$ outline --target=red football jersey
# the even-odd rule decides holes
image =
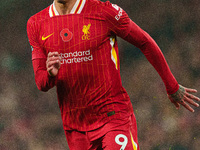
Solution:
[[[87,131],[95,129],[103,125],[111,119],[129,116],[133,111],[130,99],[121,82],[118,49],[116,38],[117,35],[131,42],[142,49],[144,46],[144,38],[145,33],[129,19],[128,15],[119,7],[109,2],[104,3],[96,0],[77,0],[70,14],[66,15],[59,15],[55,8],[54,4],[43,10],[30,18],[27,25],[27,30],[30,43],[33,47],[32,52],[32,62],[39,65],[33,65],[36,76],[36,82],[39,89],[46,91],[54,86],[57,87],[58,100],[64,127],[65,130],[75,129],[81,131]],[[49,52],[55,52],[55,51],[59,53],[62,58],[61,67],[57,76],[55,77],[50,77],[45,69],[45,63],[36,63],[43,59],[46,60]],[[177,82],[173,80],[173,90],[177,90]],[[133,29],[137,32],[132,33]]]

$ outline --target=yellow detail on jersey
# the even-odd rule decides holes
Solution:
[[[52,34],[51,34],[45,37],[43,35],[42,37],[43,42],[45,40],[54,34],[53,32]]]
[[[91,25],[92,24],[87,24],[89,25],[84,25],[82,30],[84,34],[82,37],[82,40],[89,40],[90,38],[90,30],[89,32]]]
[[[111,51],[111,58],[113,61],[115,65],[117,70],[118,70],[118,59],[116,51],[114,47],[115,42],[115,38],[110,38],[110,43],[112,48]]]
[[[75,12],[76,15],[79,10],[83,2],[83,0],[80,0],[79,4],[76,9]]]
[[[134,140],[131,132],[130,132],[132,144],[133,146],[133,150],[137,150],[137,145]]]

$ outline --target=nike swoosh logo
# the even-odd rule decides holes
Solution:
[[[47,39],[53,35],[55,33],[53,33],[47,36],[46,37],[42,36],[42,39],[43,41]]]

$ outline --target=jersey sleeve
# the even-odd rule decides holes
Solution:
[[[148,33],[143,30],[136,24],[131,20],[130,23],[130,29],[128,35],[123,39],[134,45],[140,49],[147,59],[152,65],[156,70],[162,79],[165,85],[167,93],[170,94],[174,94],[179,88],[179,87],[178,83],[170,70],[170,69],[162,52],[159,47],[153,39]]]
[[[31,17],[28,21],[27,26],[27,33],[30,45],[31,45],[32,49],[32,60],[39,58],[43,58],[46,59],[46,55],[43,49],[40,45],[38,39],[39,39],[38,35],[39,37],[39,34],[36,28],[36,21],[34,21]]]
[[[152,65],[156,70],[162,79],[164,83],[168,94],[172,94],[176,92],[179,88],[178,82],[177,82],[175,78],[171,72],[169,67],[160,49],[156,43],[151,37],[150,35],[143,30],[129,18],[127,14],[123,9],[116,5],[108,2],[107,1],[104,11],[108,24],[108,26],[112,32],[116,35],[122,38],[140,49],[147,59]]]
[[[52,88],[56,85],[57,79],[56,77],[53,77],[49,75],[46,69],[46,60],[44,59],[34,59],[33,61],[32,59],[33,69],[34,67],[35,81],[38,89],[45,92]]]
[[[30,18],[27,24],[27,33],[29,40],[29,42],[32,48],[32,62],[34,71],[35,79],[36,84],[39,90],[43,91],[47,91],[56,85],[57,78],[55,77],[51,77],[48,73],[46,67],[46,62],[47,58],[43,48],[40,45],[38,41],[38,33],[36,29],[36,25],[34,21],[33,22]]]
[[[126,37],[130,31],[130,19],[126,12],[120,7],[119,6],[115,4],[111,4],[110,2],[106,2],[104,7],[103,8],[103,14],[106,19],[108,28],[112,32],[116,35],[122,38]]]

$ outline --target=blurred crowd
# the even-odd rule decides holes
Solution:
[[[26,33],[26,24],[29,17],[48,6],[53,2],[50,0],[46,1],[34,0],[9,0],[5,1],[1,1],[0,10],[0,80],[0,150],[67,150],[68,148],[63,129],[60,112],[57,102],[55,87],[46,93],[40,92],[35,85],[34,76],[31,61],[31,50]],[[176,110],[172,103],[168,100],[164,85],[160,77],[139,50],[125,41],[118,39],[120,51],[122,83],[130,96],[137,120],[139,142],[142,150],[200,150],[200,109],[195,107],[195,113],[191,113],[183,108]],[[142,0],[138,1],[134,0],[111,0],[111,2],[119,5],[128,13],[131,19],[152,36],[161,48],[172,71],[178,82],[187,87],[196,88],[199,92],[195,95],[200,97],[200,46],[200,7],[199,0]]]

